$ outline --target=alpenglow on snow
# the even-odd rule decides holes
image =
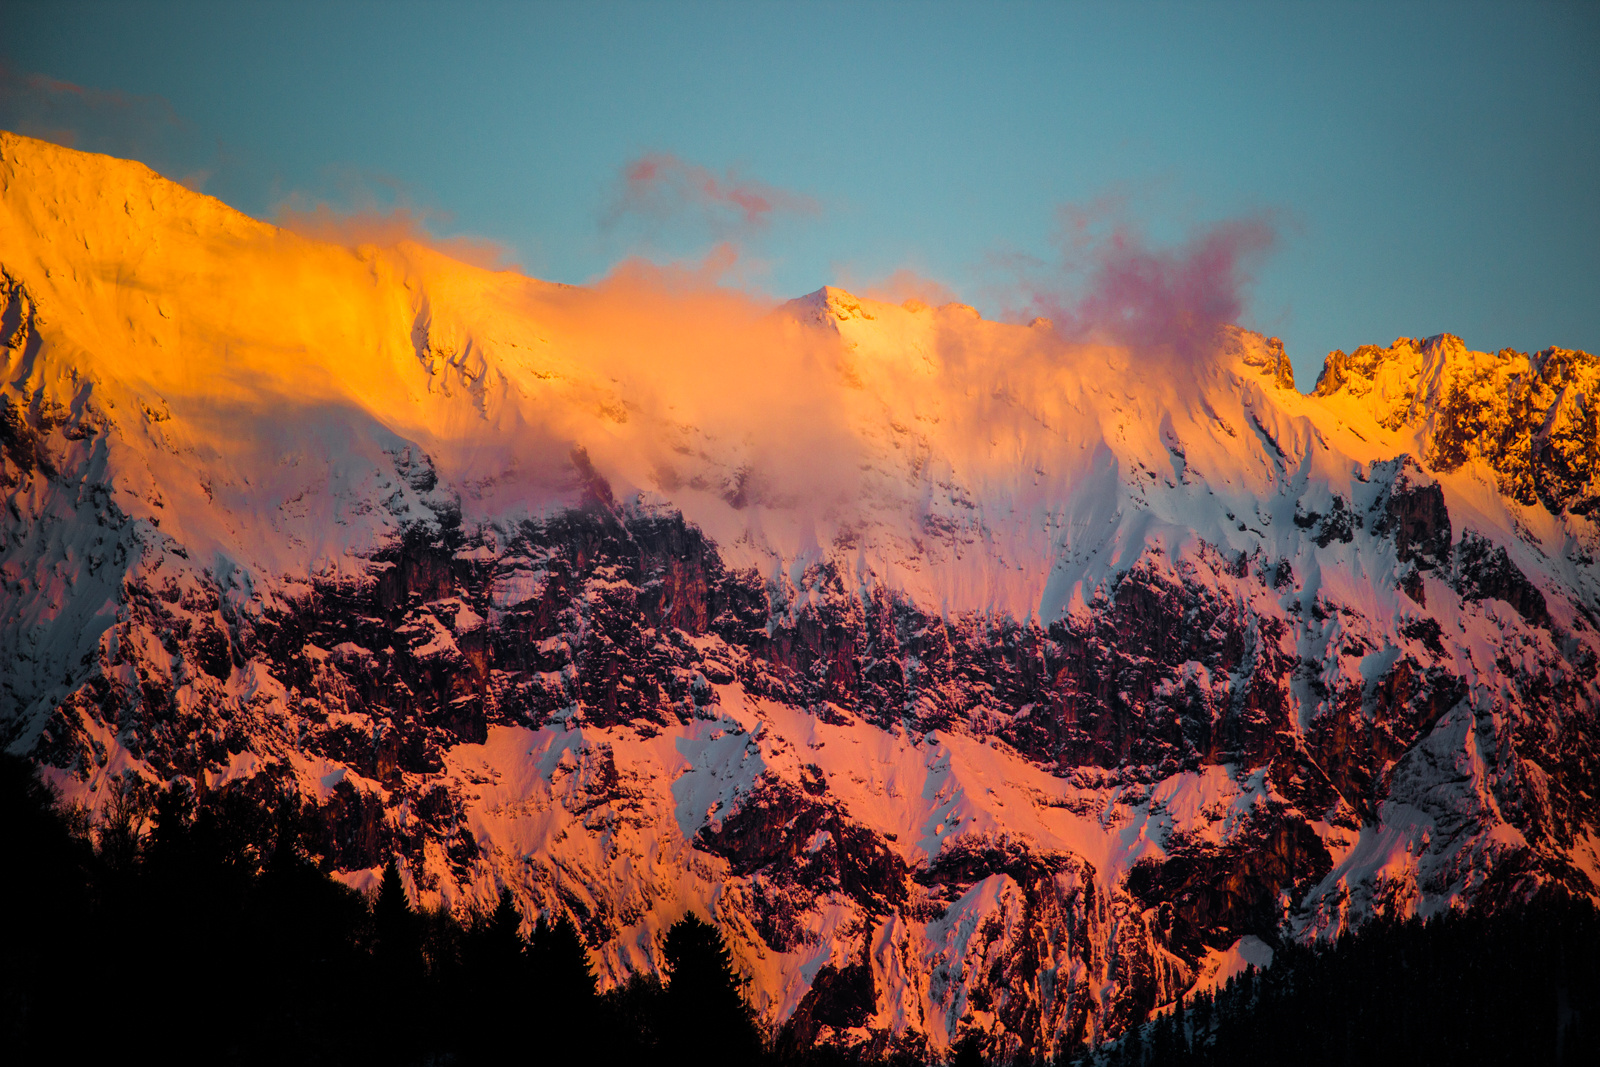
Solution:
[[[480,910],[508,885],[524,914],[572,915],[606,985],[659,965],[660,933],[691,909],[712,918],[728,939],[758,1013],[813,1040],[952,1043],[972,1030],[1015,1052],[1044,1055],[1121,1032],[1151,1009],[1269,958],[1275,938],[1327,938],[1372,918],[1520,902],[1547,884],[1593,898],[1600,889],[1597,724],[1596,358],[1580,351],[1475,353],[1449,334],[1331,355],[1313,393],[1299,393],[1277,342],[1231,326],[1199,358],[1178,360],[980,318],[970,307],[879,303],[829,288],[776,307],[725,290],[687,291],[642,268],[581,288],[471,267],[420,246],[338,248],[271,227],[130,164],[0,133],[0,444],[0,731],[70,799],[96,806],[116,778],[294,790],[317,804],[318,852],[346,883],[369,888],[395,853],[421,901]]]

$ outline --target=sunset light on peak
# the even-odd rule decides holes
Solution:
[[[4,859],[0,1031],[16,1063],[200,1056],[223,1063],[1087,1067],[1600,1061],[1600,201],[1600,17],[1583,4],[346,3],[14,3],[0,49],[0,847]]]

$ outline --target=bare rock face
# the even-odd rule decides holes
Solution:
[[[1237,327],[1224,327],[1222,342],[1225,347],[1236,352],[1245,366],[1271,381],[1278,389],[1295,390],[1293,366],[1286,353],[1281,339],[1275,337],[1263,338]]]
[[[1363,346],[1353,354],[1331,353],[1318,380],[1314,396],[1381,396],[1379,421],[1390,428],[1417,421],[1425,422],[1428,467],[1451,472],[1476,459],[1484,462],[1497,474],[1500,490],[1523,505],[1540,504],[1552,513],[1588,514],[1600,499],[1594,484],[1595,398],[1600,382],[1600,364],[1588,352],[1551,348],[1529,355],[1507,349],[1493,355],[1469,352],[1460,339],[1446,333],[1420,342],[1402,338],[1391,347]]]
[[[1381,477],[1385,490],[1372,508],[1382,513],[1372,527],[1375,533],[1388,536],[1393,542],[1398,560],[1403,563],[1416,561],[1422,570],[1435,567],[1448,560],[1452,538],[1451,524],[1441,487],[1424,473],[1410,456],[1404,456],[1383,470],[1373,472]]]
[[[1550,619],[1544,595],[1510,559],[1505,549],[1469,532],[1461,541],[1457,551],[1457,588],[1467,600],[1497,599],[1507,603],[1530,624],[1548,628]]]
[[[399,852],[421,889],[455,896],[487,867],[525,878],[534,900],[573,911],[597,949],[624,942],[650,902],[577,886],[559,855],[512,856],[485,823],[479,789],[457,761],[501,730],[583,739],[572,763],[553,765],[546,789],[572,834],[657,833],[648,806],[691,779],[729,776],[727,799],[689,818],[684,846],[710,859],[726,891],[715,909],[760,955],[824,959],[781,1017],[793,1039],[902,1044],[982,1028],[999,1049],[1039,1056],[1130,1025],[1189,986],[1243,936],[1272,941],[1328,920],[1364,891],[1377,911],[1448,899],[1514,868],[1525,889],[1584,878],[1552,846],[1595,818],[1583,782],[1597,768],[1593,652],[1584,678],[1552,656],[1543,668],[1501,666],[1510,711],[1476,710],[1451,637],[1427,615],[1387,638],[1320,598],[1299,621],[1251,609],[1284,594],[1279,570],[1208,553],[1178,569],[1154,555],[1124,573],[1086,617],[1049,625],[930,615],[881,591],[855,596],[826,568],[811,575],[807,609],[793,614],[775,586],[722,565],[715,548],[679,517],[633,516],[596,505],[490,545],[448,525],[405,540],[377,561],[365,587],[309,582],[300,598],[240,601],[176,556],[128,573],[111,657],[53,713],[33,744],[36,758],[86,781],[105,765],[109,735],[165,778],[213,779],[248,758],[255,788],[293,788],[306,761],[338,770],[321,794],[322,854],[335,870],[369,870]],[[1110,886],[1086,854],[983,829],[916,853],[846,776],[808,756],[817,741],[727,717],[724,701],[754,699],[785,707],[842,735],[919,738],[937,731],[1057,777],[1059,794],[1033,803],[1075,809],[1116,837],[1143,823],[1163,841],[1159,853],[1129,862]],[[1452,717],[1495,740],[1469,779],[1498,805],[1523,843],[1495,860],[1453,854],[1491,825],[1487,811],[1452,801],[1428,820],[1412,886],[1352,884],[1351,847],[1393,817],[1398,780],[1410,774],[1454,791],[1461,770],[1432,780],[1427,745]],[[1465,602],[1499,601],[1541,633],[1553,625],[1541,593],[1503,552],[1469,531],[1451,555],[1449,516],[1421,471],[1399,462],[1365,514],[1396,560],[1445,571]],[[743,730],[739,760],[698,765],[674,783],[640,760],[639,738],[700,745],[709,732]],[[1380,664],[1331,685],[1317,666],[1327,656]],[[1158,798],[1163,788],[1211,780],[1198,810]],[[230,683],[246,673],[280,696],[277,712]],[[1326,634],[1326,650],[1303,656],[1304,626]],[[1535,697],[1559,676],[1565,697]],[[935,773],[915,792],[940,794]]]

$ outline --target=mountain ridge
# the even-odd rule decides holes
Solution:
[[[572,913],[608,981],[658,963],[657,934],[690,907],[725,929],[763,1015],[829,1041],[947,1045],[976,1031],[996,1050],[1045,1054],[1122,1031],[1150,1010],[1291,938],[1327,936],[1369,917],[1512,904],[1549,886],[1593,899],[1600,884],[1595,611],[1593,356],[1579,352],[1474,354],[1450,335],[1331,354],[1312,394],[1297,393],[1281,343],[1229,326],[1205,360],[1063,341],[1050,326],[990,323],[965,306],[885,305],[829,287],[775,308],[636,265],[592,287],[564,287],[461,265],[423,247],[336,249],[254,222],[138,168],[0,134],[0,265],[5,271],[0,633],[3,739],[90,807],[118,780],[303,793],[322,811],[324,863],[359,886],[395,851],[417,897],[467,909],[512,886],[525,912]]]

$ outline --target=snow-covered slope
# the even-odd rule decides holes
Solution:
[[[657,934],[690,907],[710,913],[730,936],[763,1012],[809,1036],[943,1046],[976,1027],[999,1049],[1044,1052],[1110,1033],[1289,937],[1321,937],[1372,915],[1513,904],[1545,886],[1594,897],[1600,884],[1598,809],[1595,358],[1583,352],[1474,354],[1449,335],[1331,356],[1314,395],[1299,394],[1277,342],[1229,327],[1204,359],[1065,342],[1050,326],[989,323],[964,306],[885,305],[829,288],[776,308],[643,265],[582,289],[472,268],[415,245],[344,250],[255,222],[136,166],[0,133],[0,341],[4,342],[0,540],[0,736],[92,806],[112,776],[306,794],[320,802],[328,865],[359,886],[395,851],[418,895],[467,909],[509,883],[527,910],[571,910],[609,980],[655,963]]]

